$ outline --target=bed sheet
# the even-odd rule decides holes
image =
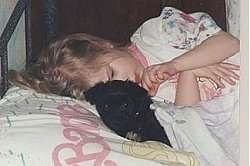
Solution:
[[[165,103],[162,101],[154,101],[153,105],[151,105],[156,111],[156,116],[160,123],[164,128],[172,145],[176,149],[194,152],[196,157],[199,159],[200,165],[205,166],[216,166],[220,165],[235,166],[239,165],[239,130],[239,92],[239,86],[237,84],[234,90],[224,96],[221,96],[209,101],[204,101],[192,107],[177,107],[170,103]]]
[[[175,150],[167,146],[157,142],[151,141],[141,143],[130,141],[115,134],[104,126],[94,107],[83,101],[75,100],[71,98],[36,93],[32,90],[26,90],[16,87],[12,87],[0,102],[0,165],[9,166],[25,165],[26,166],[78,166],[88,165],[103,166],[129,165],[134,166],[142,165],[158,166],[162,165],[169,166],[198,166],[199,162],[193,153],[180,150]]]

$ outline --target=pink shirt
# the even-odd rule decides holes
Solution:
[[[137,45],[132,44],[128,47],[128,51],[132,54],[131,55],[137,59],[145,68],[149,66],[149,65],[145,57],[142,53],[136,46]]]

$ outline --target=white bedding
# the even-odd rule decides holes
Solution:
[[[210,101],[202,102],[196,106],[192,107],[187,107],[177,108],[173,105],[169,104],[164,104],[164,102],[155,102],[153,106],[156,110],[156,114],[158,119],[168,135],[171,143],[175,149],[194,152],[199,161],[202,166],[220,166],[218,165],[234,166],[239,165],[239,101],[239,92],[238,85],[236,85],[233,90],[225,96],[217,97]]]
[[[115,134],[107,128],[104,125],[98,116],[94,107],[85,102],[78,101],[70,98],[40,94],[30,90],[23,90],[15,87],[10,89],[4,98],[0,100],[0,165],[9,166],[25,165],[26,166],[51,166],[68,165],[72,166],[93,165],[97,166],[132,165],[137,166],[141,164],[153,166],[164,165],[170,166],[181,165],[185,166],[208,165],[237,165],[239,152],[238,154],[238,100],[237,90],[233,91],[231,96],[225,96],[212,101],[199,104],[203,109],[187,108],[177,108],[160,101],[155,102],[152,106],[156,108],[156,114],[162,124],[167,132],[172,144],[176,150],[160,143],[151,141],[143,143],[136,143],[125,139]]]
[[[192,166],[200,165],[194,153],[175,150],[157,142],[136,143],[120,137],[106,128],[96,113],[95,108],[91,106],[86,102],[81,102],[70,98],[40,94],[36,93],[31,90],[23,90],[15,87],[10,89],[4,98],[0,100],[0,165],[3,166],[64,166],[84,166],[88,165],[103,166],[114,166],[118,165],[125,166],[132,165],[137,166],[142,164],[149,166],[158,166],[162,165],[171,166],[175,165]]]

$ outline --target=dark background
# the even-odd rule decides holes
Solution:
[[[52,1],[56,4],[57,17],[56,36],[58,36],[76,32],[85,32],[118,42],[124,42],[129,41],[129,38],[134,31],[147,19],[158,16],[160,13],[160,0],[56,0]],[[165,3],[168,6],[172,6],[182,10],[188,13],[198,11],[206,12],[211,15],[220,27],[225,30],[226,25],[225,22],[225,5],[224,0],[166,0]],[[33,40],[32,48],[34,56],[40,52],[41,48],[45,46],[48,43],[44,42],[47,31],[44,27],[43,20],[44,22],[44,2],[47,0],[32,0],[32,42]]]

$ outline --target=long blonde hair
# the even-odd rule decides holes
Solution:
[[[89,88],[88,77],[81,73],[87,73],[94,70],[98,70],[103,64],[104,66],[106,62],[103,57],[107,52],[111,48],[115,47],[115,45],[107,40],[103,40],[99,41],[86,38],[86,34],[80,33],[76,33],[62,38],[50,43],[47,48],[42,51],[37,61],[27,70],[23,72],[18,72],[13,70],[9,71],[9,78],[12,83],[19,86],[31,88],[38,92],[47,93],[51,93],[60,95],[73,97],[79,99],[84,99],[83,92]]]

